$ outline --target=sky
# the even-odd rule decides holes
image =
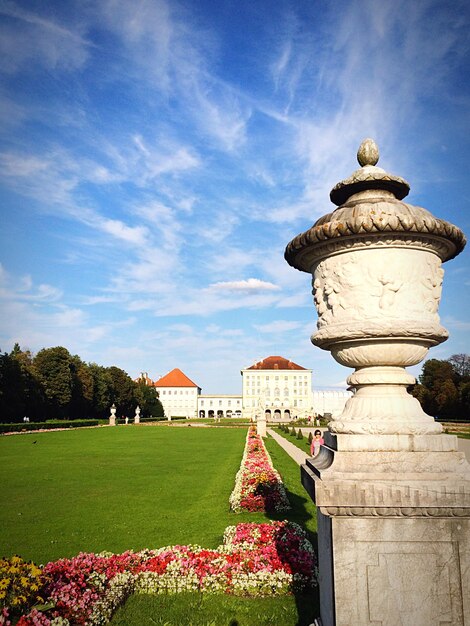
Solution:
[[[309,341],[317,325],[309,276],[288,266],[283,257],[287,242],[333,208],[328,191],[357,168],[356,151],[364,137],[374,137],[380,148],[379,166],[406,179],[412,187],[407,200],[470,232],[469,189],[470,138],[470,6],[466,1],[364,0],[97,0],[0,0],[0,351],[10,351],[16,342],[34,352],[60,344],[87,362],[119,366],[135,378],[144,370],[154,380],[177,366],[207,393],[241,393],[240,370],[267,356],[281,355],[313,371],[314,388],[342,388],[350,371]],[[470,351],[470,254],[467,250],[446,265],[440,316],[451,338],[429,352],[429,359]]]

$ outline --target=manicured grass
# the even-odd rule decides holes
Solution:
[[[116,613],[111,623],[114,626],[140,626],[140,624],[155,624],[163,626],[270,626],[308,626],[319,614],[318,588],[309,593],[273,598],[241,598],[232,596],[192,594],[164,595],[134,595]],[[267,437],[265,443],[274,465],[281,475],[292,507],[291,511],[270,515],[270,519],[286,519],[299,523],[308,533],[313,545],[317,546],[316,523],[316,507],[307,495],[300,482],[300,468],[272,438]],[[232,515],[233,523],[237,523],[239,516]]]
[[[246,598],[223,595],[206,595],[194,593],[181,593],[183,594],[153,596],[147,595],[135,595],[129,598],[125,606],[118,609],[110,623],[114,626],[139,626],[145,625],[176,626],[307,626],[312,623],[318,612],[308,597],[285,596],[272,598]]]
[[[278,516],[248,513],[236,514],[229,511],[228,501],[240,463],[247,429],[219,428],[166,428],[147,426],[120,427],[19,435],[0,438],[0,479],[3,486],[0,498],[0,555],[17,554],[40,563],[85,551],[109,550],[114,552],[179,544],[196,543],[208,548],[220,545],[225,526],[245,521],[260,522],[270,519],[288,519],[300,523],[309,533],[312,541],[316,544],[316,521],[315,508],[300,484],[299,467],[270,437],[265,442],[276,468],[282,475],[293,510]],[[305,595],[270,598],[244,598],[222,595],[184,594],[156,596],[132,596],[116,614],[112,622],[115,626],[125,625],[158,624],[169,626],[307,626],[318,613],[318,599],[316,592]]]
[[[316,507],[301,484],[300,475],[300,467],[284,450],[274,439],[268,436],[265,440],[266,447],[271,457],[274,466],[280,474],[293,510],[277,516],[270,516],[274,519],[287,519],[301,525],[307,532],[311,541],[315,546],[317,528]]]
[[[0,498],[0,556],[15,554],[42,563],[62,557],[71,557],[82,551],[97,552],[107,550],[118,553],[126,550],[159,547],[166,545],[196,543],[208,548],[220,545],[225,526],[245,521],[266,521],[263,514],[234,514],[230,512],[228,501],[240,463],[246,434],[246,429],[202,428],[166,428],[147,426],[116,427],[7,436],[0,437],[0,482],[2,486]]]
[[[310,445],[308,442],[308,434],[304,434],[303,439],[297,439],[297,435],[291,435],[290,432],[286,433],[280,429],[276,429],[276,433],[283,437],[288,441],[294,444],[300,449],[305,452],[310,453]],[[298,433],[298,427],[295,432]]]

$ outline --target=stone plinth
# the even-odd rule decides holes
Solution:
[[[470,470],[464,454],[457,451],[457,438],[449,435],[367,437],[363,435],[335,435],[325,432],[325,443],[318,457],[308,460],[302,468],[302,483],[318,507],[319,570],[322,626],[371,626],[384,625],[420,626],[465,625],[470,617],[470,583]]]
[[[261,436],[262,437],[266,437],[267,433],[266,416],[264,412],[262,413],[257,415],[256,419],[257,429],[257,434]]]

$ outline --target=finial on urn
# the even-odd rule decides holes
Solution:
[[[360,165],[364,167],[368,165],[375,166],[379,159],[379,150],[377,145],[375,141],[369,138],[364,139],[359,147],[357,154],[357,159]]]

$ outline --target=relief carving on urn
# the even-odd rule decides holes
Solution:
[[[331,200],[340,207],[319,219],[309,230],[293,239],[286,249],[286,259],[293,267],[311,273],[314,301],[318,314],[317,330],[312,336],[312,342],[323,349],[330,350],[338,363],[356,369],[347,381],[357,392],[348,402],[342,415],[330,422],[330,430],[339,433],[398,433],[421,434],[441,432],[441,426],[423,412],[418,402],[405,389],[416,380],[403,367],[418,364],[432,347],[446,340],[448,333],[440,324],[438,312],[443,276],[442,262],[455,257],[465,246],[465,237],[457,227],[436,218],[428,211],[401,201],[409,192],[408,182],[377,167],[378,149],[373,140],[364,140],[358,152],[358,160],[362,167],[345,180],[337,184],[330,194]]]

